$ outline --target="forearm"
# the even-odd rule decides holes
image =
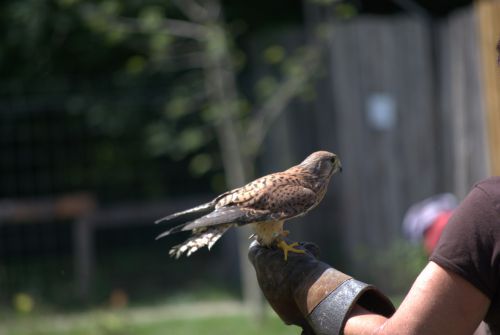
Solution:
[[[487,296],[465,280],[459,276],[442,268],[431,261],[418,277],[408,294],[396,312],[389,318],[374,314],[356,305],[349,315],[344,330],[344,335],[413,335],[417,334],[436,335],[446,334],[453,335],[472,335],[486,313],[489,307],[490,302]]]
[[[380,335],[388,319],[385,317],[371,312],[358,305],[356,305],[353,309],[348,317],[347,321],[344,328],[344,335]]]

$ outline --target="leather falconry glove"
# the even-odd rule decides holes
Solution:
[[[319,248],[311,243],[301,242],[300,247],[305,250],[305,254],[291,254],[287,261],[283,260],[282,252],[278,249],[262,247],[255,241],[250,247],[248,256],[255,269],[260,288],[273,309],[286,324],[300,326],[303,330],[302,335],[330,335],[343,334],[343,329],[348,316],[353,307],[357,304],[372,312],[388,317],[394,313],[395,309],[390,300],[373,286],[359,281],[333,268],[327,264],[318,260]]]

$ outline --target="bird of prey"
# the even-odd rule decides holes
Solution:
[[[211,201],[193,208],[173,214],[158,220],[154,223],[166,221],[177,225],[159,235],[156,239],[183,231],[191,231],[192,235],[184,242],[173,247],[168,254],[178,259],[184,252],[189,256],[200,248],[206,246],[210,249],[221,236],[231,227],[251,224],[255,232],[254,236],[261,245],[269,247],[276,246],[283,250],[285,260],[287,260],[288,252],[303,253],[301,249],[295,248],[298,242],[288,244],[282,239],[289,234],[283,228],[284,221],[293,218],[302,216],[319,204],[326,192],[329,181],[333,174],[342,170],[341,162],[336,154],[326,151],[317,151],[310,155],[301,163],[286,170],[261,177],[239,188],[223,193]]]

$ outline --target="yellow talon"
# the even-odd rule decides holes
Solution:
[[[277,245],[278,247],[279,248],[283,250],[284,254],[284,260],[287,261],[288,256],[288,252],[299,253],[305,253],[305,251],[301,249],[293,248],[299,245],[298,241],[291,244],[287,244],[285,241],[281,240],[280,240]]]

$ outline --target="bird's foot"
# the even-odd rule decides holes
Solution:
[[[305,251],[301,249],[296,248],[294,248],[300,244],[298,242],[290,243],[292,244],[287,244],[284,240],[280,240],[277,244],[277,247],[283,250],[284,254],[284,260],[287,261],[288,256],[288,252],[299,253],[305,253]]]

